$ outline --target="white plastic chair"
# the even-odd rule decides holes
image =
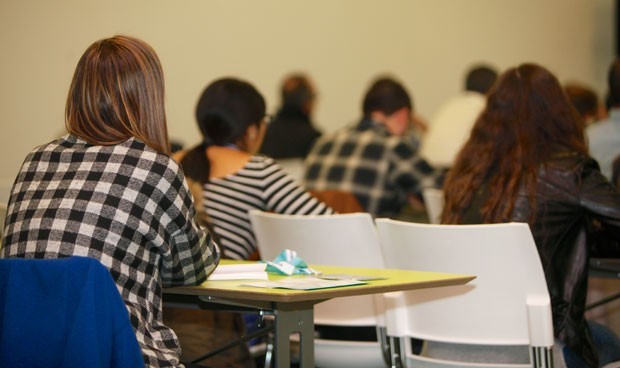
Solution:
[[[259,251],[263,260],[272,260],[278,256],[283,249],[290,249],[296,251],[299,257],[311,264],[377,268],[384,268],[377,232],[370,214],[362,213],[310,216],[274,214],[255,210],[249,213],[256,238]],[[386,342],[380,338],[383,333],[382,298],[375,296],[359,296],[329,300],[315,305],[315,324],[337,326],[380,326],[378,330],[379,342],[354,341],[315,339],[315,362],[317,367],[380,367],[386,365],[382,349]]]
[[[377,219],[376,223],[387,268],[407,269],[477,275],[476,279],[465,285],[437,288],[419,291],[385,294],[386,327],[388,336],[393,343],[393,366],[452,367],[466,366],[489,367],[553,367],[552,348],[554,344],[553,328],[549,295],[538,252],[528,225],[524,223],[477,225],[438,225],[409,223],[387,219]],[[522,346],[521,364],[494,364],[490,362],[465,363],[440,357],[431,357],[413,354],[409,338],[442,343],[482,345],[483,352],[508,346]]]
[[[422,196],[429,220],[430,224],[440,224],[441,215],[443,210],[444,202],[443,190],[436,188],[431,187],[427,187],[422,189]]]

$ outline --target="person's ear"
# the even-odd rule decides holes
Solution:
[[[244,135],[243,141],[244,149],[247,152],[254,154],[259,150],[263,140],[265,124],[261,123],[262,124],[254,124],[248,127]]]
[[[247,128],[246,133],[246,138],[251,141],[255,140],[258,134],[258,130],[256,125],[251,125]]]

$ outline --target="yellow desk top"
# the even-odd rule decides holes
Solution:
[[[380,277],[385,279],[368,281],[364,284],[324,289],[308,290],[301,290],[266,288],[262,288],[247,286],[241,286],[249,280],[212,281],[207,280],[203,284],[195,286],[184,286],[164,289],[164,293],[204,296],[227,299],[234,299],[257,300],[275,302],[294,302],[317,301],[341,297],[411,290],[426,288],[464,284],[472,280],[476,276],[432,272],[403,270],[348,267],[317,265],[310,265],[311,268],[325,274],[345,274]],[[292,277],[308,277],[304,275],[285,276],[269,273],[269,281]],[[221,264],[247,263],[247,261],[238,261],[222,260]]]

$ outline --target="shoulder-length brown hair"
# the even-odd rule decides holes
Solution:
[[[471,204],[474,193],[484,184],[488,189],[488,196],[480,211],[483,221],[487,223],[509,221],[519,189],[524,185],[530,195],[530,203],[534,206],[534,189],[538,168],[546,163],[552,155],[561,152],[587,153],[582,125],[576,112],[570,103],[556,77],[546,69],[536,64],[523,64],[505,71],[489,93],[486,106],[475,123],[469,139],[460,152],[444,184],[445,202],[442,223],[459,223],[463,214]]]
[[[154,50],[146,43],[138,39],[126,36],[116,36],[95,42],[86,50],[78,62],[68,94],[65,114],[67,131],[94,145],[115,145],[134,136],[158,152],[170,154],[164,104],[164,85],[163,74],[160,62]]]

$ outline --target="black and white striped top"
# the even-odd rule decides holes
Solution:
[[[225,258],[246,259],[257,250],[256,243],[249,217],[249,211],[255,209],[277,213],[286,214],[316,215],[333,213],[332,209],[309,194],[301,187],[270,158],[262,156],[252,156],[245,166],[235,173],[223,178],[212,179],[203,186],[203,193],[202,204],[216,233],[220,238],[220,244]]]

